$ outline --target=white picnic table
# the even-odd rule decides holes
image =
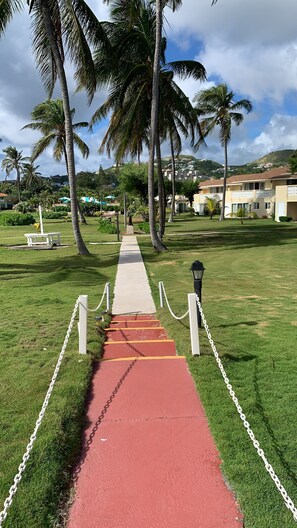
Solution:
[[[27,239],[27,243],[29,247],[44,245],[48,247],[59,246],[61,245],[61,233],[59,232],[52,232],[48,233],[28,233],[24,235]]]

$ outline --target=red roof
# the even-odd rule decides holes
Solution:
[[[8,195],[4,193],[0,193],[0,197],[4,197],[8,196]]]
[[[244,183],[248,181],[263,181],[267,180],[280,178],[285,177],[287,178],[293,176],[289,171],[289,167],[280,167],[271,169],[262,173],[258,173],[239,175],[233,175],[227,178],[227,184]],[[200,183],[199,187],[202,188],[215,186],[215,187],[219,186],[223,186],[223,178],[218,179],[213,179],[206,181]]]

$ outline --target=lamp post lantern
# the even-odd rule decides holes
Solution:
[[[190,268],[193,274],[194,282],[194,290],[199,299],[199,300],[202,305],[202,282],[203,274],[205,270],[203,263],[198,260],[197,260],[192,263],[191,268]],[[198,325],[201,329],[201,315],[197,305],[197,313]]]

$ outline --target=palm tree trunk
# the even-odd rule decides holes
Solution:
[[[52,52],[60,84],[62,95],[64,115],[65,115],[65,132],[67,164],[69,181],[71,205],[73,231],[79,254],[84,255],[90,254],[84,242],[80,232],[77,205],[77,198],[75,172],[75,167],[73,143],[73,134],[72,123],[67,82],[63,63],[55,38],[49,10],[48,8],[47,1],[41,1],[40,6],[45,28]]]
[[[157,165],[158,175],[158,186],[159,208],[159,226],[158,235],[161,240],[164,235],[165,231],[165,226],[166,208],[165,199],[164,182],[162,170],[161,150],[159,133],[157,133],[156,150]]]
[[[172,137],[170,138],[171,154],[172,174],[171,180],[172,184],[172,196],[171,209],[171,213],[168,221],[173,223],[175,212],[175,177],[176,171],[174,149],[173,144]]]
[[[20,188],[20,170],[17,166],[16,170],[17,174],[17,178],[16,182],[17,186],[18,198],[19,202],[21,201]]]
[[[76,203],[79,220],[81,223],[86,225],[87,223],[78,199],[77,199]],[[65,161],[68,180],[69,182],[69,175],[68,164],[66,146],[64,140],[63,141],[63,148]]]
[[[227,146],[227,142],[225,139],[224,146],[224,164],[225,162],[224,170],[224,176],[223,189],[222,206],[221,210],[220,221],[223,221],[225,218],[225,209],[226,189],[226,183],[227,177],[228,163]]]
[[[161,47],[162,25],[162,5],[161,0],[156,0],[156,35],[153,70],[152,91],[151,114],[150,141],[148,171],[148,190],[149,212],[150,235],[154,249],[160,252],[165,250],[166,248],[162,242],[158,237],[155,222],[155,211],[154,188],[154,158],[156,141],[157,137],[158,117],[159,93],[159,82],[160,60]]]

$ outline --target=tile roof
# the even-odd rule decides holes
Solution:
[[[289,166],[279,167],[271,169],[262,173],[247,174],[241,175],[233,175],[227,178],[227,184],[243,183],[249,181],[264,181],[266,180],[282,178],[282,177],[287,178],[292,176],[289,170]],[[200,188],[215,186],[223,186],[223,178],[219,179],[213,179],[202,182],[199,185]]]
[[[8,195],[4,193],[0,193],[0,197],[4,197],[8,196]]]

